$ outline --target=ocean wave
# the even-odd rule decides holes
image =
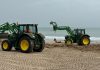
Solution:
[[[60,40],[64,40],[65,38],[66,37],[58,36],[45,36],[45,39],[50,39],[51,40],[55,39]],[[100,37],[90,37],[90,40],[93,41],[100,41]]]

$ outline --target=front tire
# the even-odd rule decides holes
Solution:
[[[65,41],[65,45],[68,46],[72,45],[73,41],[72,39],[66,39]]]
[[[24,37],[21,38],[19,42],[19,45],[21,52],[25,53],[29,53],[33,51],[33,49],[32,42],[29,37],[24,36]]]
[[[11,41],[5,40],[4,40],[1,45],[2,50],[5,51],[11,51],[12,47],[11,43],[9,42]]]

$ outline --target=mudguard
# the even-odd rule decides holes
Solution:
[[[42,39],[45,39],[45,36],[41,33],[36,34]]]
[[[90,36],[86,34],[84,35],[82,35],[81,38],[85,36],[90,38]]]

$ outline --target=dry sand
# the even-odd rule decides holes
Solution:
[[[92,44],[87,47],[83,46],[79,46],[75,44],[72,46],[70,46],[68,47],[63,44],[65,43],[61,43],[47,42],[44,50],[42,51],[44,52],[37,52],[27,53],[23,53],[13,50],[8,52],[4,51],[3,52],[0,47],[0,51],[0,70],[100,70],[100,45],[98,44]]]

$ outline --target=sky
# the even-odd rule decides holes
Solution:
[[[0,24],[2,24],[6,22],[11,22],[9,23],[17,22],[21,24],[22,23],[32,23],[37,24],[41,27],[48,27],[50,26],[49,22],[51,21],[55,21],[56,22],[60,25],[75,27],[100,27],[100,0],[0,0]]]

